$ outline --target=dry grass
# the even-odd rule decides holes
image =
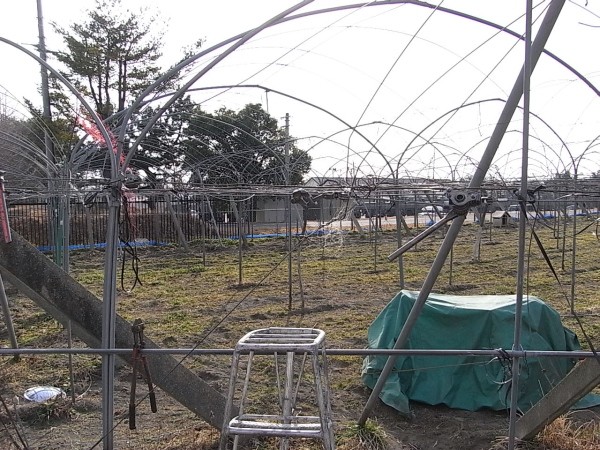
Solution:
[[[365,348],[368,325],[399,289],[398,264],[387,262],[387,256],[397,248],[395,232],[387,231],[374,236],[336,235],[312,238],[302,243],[300,274],[295,252],[292,267],[293,281],[290,308],[286,250],[284,239],[254,240],[243,253],[241,285],[237,246],[214,247],[203,256],[199,243],[194,243],[190,254],[173,247],[139,249],[141,285],[130,291],[134,279],[127,263],[119,291],[118,312],[127,319],[143,318],[148,336],[165,347],[231,348],[242,335],[253,329],[271,326],[300,326],[321,327],[327,330],[328,348]],[[360,381],[361,358],[348,356],[329,357],[338,449],[378,448],[384,440],[390,449],[432,448],[481,450],[493,447],[496,436],[506,434],[506,417],[501,414],[472,413],[417,406],[417,420],[405,423],[396,413],[379,408],[373,415],[379,417],[372,434],[354,427],[369,394]],[[494,229],[484,235],[480,261],[473,261],[474,226],[464,226],[453,251],[452,266],[447,261],[435,285],[435,292],[466,294],[507,294],[515,292],[517,235],[515,229]],[[116,431],[120,448],[187,450],[215,449],[220,434],[161,395],[158,416],[147,415],[137,421],[144,432],[130,433],[125,425]],[[565,323],[580,336],[575,321],[569,318],[571,248],[567,247],[563,256],[562,241],[543,228],[539,234],[560,279],[558,284],[534,243],[529,253],[526,292],[541,298],[565,316]],[[576,255],[575,306],[593,343],[600,340],[600,295],[597,290],[600,268],[597,254],[600,246],[595,236],[589,233],[578,236]],[[0,367],[1,394],[10,399],[35,383],[68,387],[69,378],[65,355],[42,357],[24,357],[18,362],[5,361]],[[47,347],[66,346],[65,331],[27,299],[11,297],[11,308],[20,346]],[[58,433],[42,433],[52,428],[69,434],[86,432],[97,438],[99,410],[77,410],[73,417],[59,420],[49,417],[44,429],[34,432],[39,448],[90,448],[75,442],[58,444]],[[406,287],[418,291],[439,247],[441,236],[432,236],[404,255],[404,278]],[[83,251],[72,254],[72,275],[95,294],[101,295],[103,272],[103,252]],[[228,383],[230,357],[207,356],[185,359],[185,364],[223,392]],[[74,359],[76,389],[86,402],[98,394],[99,362],[98,357],[78,356]],[[554,447],[540,438],[532,448],[595,448],[597,440],[585,447]],[[277,442],[256,440],[252,449],[278,449]],[[294,442],[293,449],[319,449],[315,442]],[[564,426],[562,434],[576,442],[585,442],[581,434],[569,434]],[[124,381],[119,393],[126,400],[128,385]],[[129,369],[125,368],[118,375],[125,381]],[[9,345],[5,333],[0,344]],[[127,409],[118,402],[117,410]]]
[[[546,448],[556,450],[596,450],[600,448],[600,423],[596,421],[590,421],[583,423],[578,423],[573,420],[572,421],[568,415],[559,417],[541,431],[535,440]]]
[[[596,450],[600,448],[600,422],[597,420],[582,421],[572,419],[570,413],[559,417],[549,424],[530,442],[519,442],[516,448],[524,450]],[[498,438],[495,444],[490,450],[504,450],[508,448],[508,440],[506,437]]]

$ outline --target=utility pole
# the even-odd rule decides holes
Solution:
[[[564,4],[566,0],[552,0],[540,25],[539,30],[531,47],[531,53],[528,58],[531,64],[524,65],[506,101],[475,172],[469,184],[468,189],[480,189],[482,184],[513,115],[524,93],[523,81],[526,73],[533,70],[542,52]],[[461,215],[453,219],[439,250],[438,253],[422,286],[418,296],[396,341],[394,348],[399,349],[405,345],[409,337],[413,327],[428,297],[463,224],[465,216]],[[363,426],[366,422],[398,358],[392,354],[388,359],[374,387],[359,419],[358,424]],[[509,435],[509,444],[512,439]],[[513,431],[508,432],[514,436]],[[387,257],[390,261],[394,258]],[[517,375],[513,371],[513,376]]]
[[[48,73],[45,67],[41,64],[40,68],[41,74],[42,102],[43,100],[42,115],[44,120],[44,124],[47,126],[51,117],[49,91],[49,82]],[[38,50],[40,57],[43,61],[47,61],[47,56],[45,44],[45,38],[43,21],[42,6],[41,0],[37,0],[38,28],[39,37],[38,46]],[[54,163],[54,153],[53,144],[45,126],[44,132],[46,157],[47,157],[48,163]]]
[[[49,197],[48,202],[49,236],[49,244],[53,249],[54,262],[66,270],[68,263],[64,257],[64,221],[63,206],[56,194],[57,188],[57,182],[54,171],[55,166],[54,147],[48,128],[51,122],[51,109],[49,91],[49,80],[46,66],[40,65],[41,79],[42,103],[42,119],[44,131],[44,141],[48,180],[47,184]],[[47,61],[47,56],[45,44],[45,38],[42,9],[42,0],[37,0],[38,35],[38,50],[40,58],[45,62]]]

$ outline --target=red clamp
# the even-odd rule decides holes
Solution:
[[[8,216],[8,206],[6,200],[4,188],[4,171],[0,171],[0,226],[1,238],[4,243],[10,243],[12,239]]]

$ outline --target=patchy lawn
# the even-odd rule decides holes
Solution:
[[[190,253],[174,246],[137,249],[139,281],[136,285],[131,255],[126,253],[119,279],[118,313],[128,320],[144,319],[146,336],[168,348],[232,348],[240,337],[252,329],[274,326],[318,327],[326,331],[328,348],[365,348],[369,324],[400,288],[399,264],[386,259],[397,247],[395,230],[368,234],[334,234],[297,240],[292,258],[288,258],[285,239],[255,239],[240,253],[236,242],[192,244]],[[0,390],[5,403],[0,414],[5,425],[0,435],[1,448],[19,448],[19,431],[32,449],[91,449],[101,438],[100,357],[75,355],[72,360],[76,402],[72,404],[69,398],[41,405],[23,404],[22,393],[32,385],[53,385],[70,392],[68,356],[46,356],[22,356],[18,362],[6,357],[2,360]],[[353,356],[329,356],[333,412],[339,449],[355,449],[386,442],[390,449],[483,449],[504,448],[508,425],[508,412],[450,410],[444,407],[413,404],[415,418],[409,421],[380,403],[372,413],[371,432],[367,437],[354,426],[370,394],[360,381],[362,358]],[[572,237],[563,238],[546,226],[537,231],[560,281],[556,280],[535,242],[528,236],[526,292],[543,299],[564,315],[564,324],[577,333],[584,348],[589,348],[576,321],[570,315],[571,280],[575,280],[575,308],[591,342],[600,342],[599,243],[592,227],[576,238],[575,271],[571,273]],[[137,430],[130,431],[126,422],[130,383],[130,367],[119,367],[115,391],[115,448],[158,449],[210,449],[218,446],[219,433],[158,390],[158,414],[151,414],[147,400],[138,405]],[[517,263],[517,228],[485,230],[478,261],[473,261],[476,225],[463,227],[452,253],[433,288],[435,292],[465,294],[508,294],[515,293]],[[9,289],[12,315],[20,347],[67,347],[68,341],[66,331],[28,299]],[[404,255],[402,271],[406,289],[418,290],[442,241],[440,232],[426,239]],[[101,298],[104,253],[96,250],[72,253],[72,276]],[[205,355],[185,358],[183,363],[225,394],[229,382],[230,356]],[[314,442],[293,442],[293,449],[319,448]],[[1,327],[2,346],[10,346],[6,329]],[[250,448],[279,448],[268,443]],[[138,383],[138,392],[145,393],[145,383]],[[547,448],[533,443],[529,448]]]

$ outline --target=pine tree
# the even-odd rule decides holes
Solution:
[[[134,97],[152,82],[161,70],[157,62],[160,57],[163,32],[154,30],[157,18],[149,15],[146,8],[137,13],[124,9],[121,0],[96,0],[95,9],[89,10],[86,20],[73,24],[67,30],[53,23],[55,29],[62,37],[67,50],[54,52],[57,59],[67,67],[66,74],[79,90],[93,101],[94,108],[103,119],[126,108],[128,100]]]

